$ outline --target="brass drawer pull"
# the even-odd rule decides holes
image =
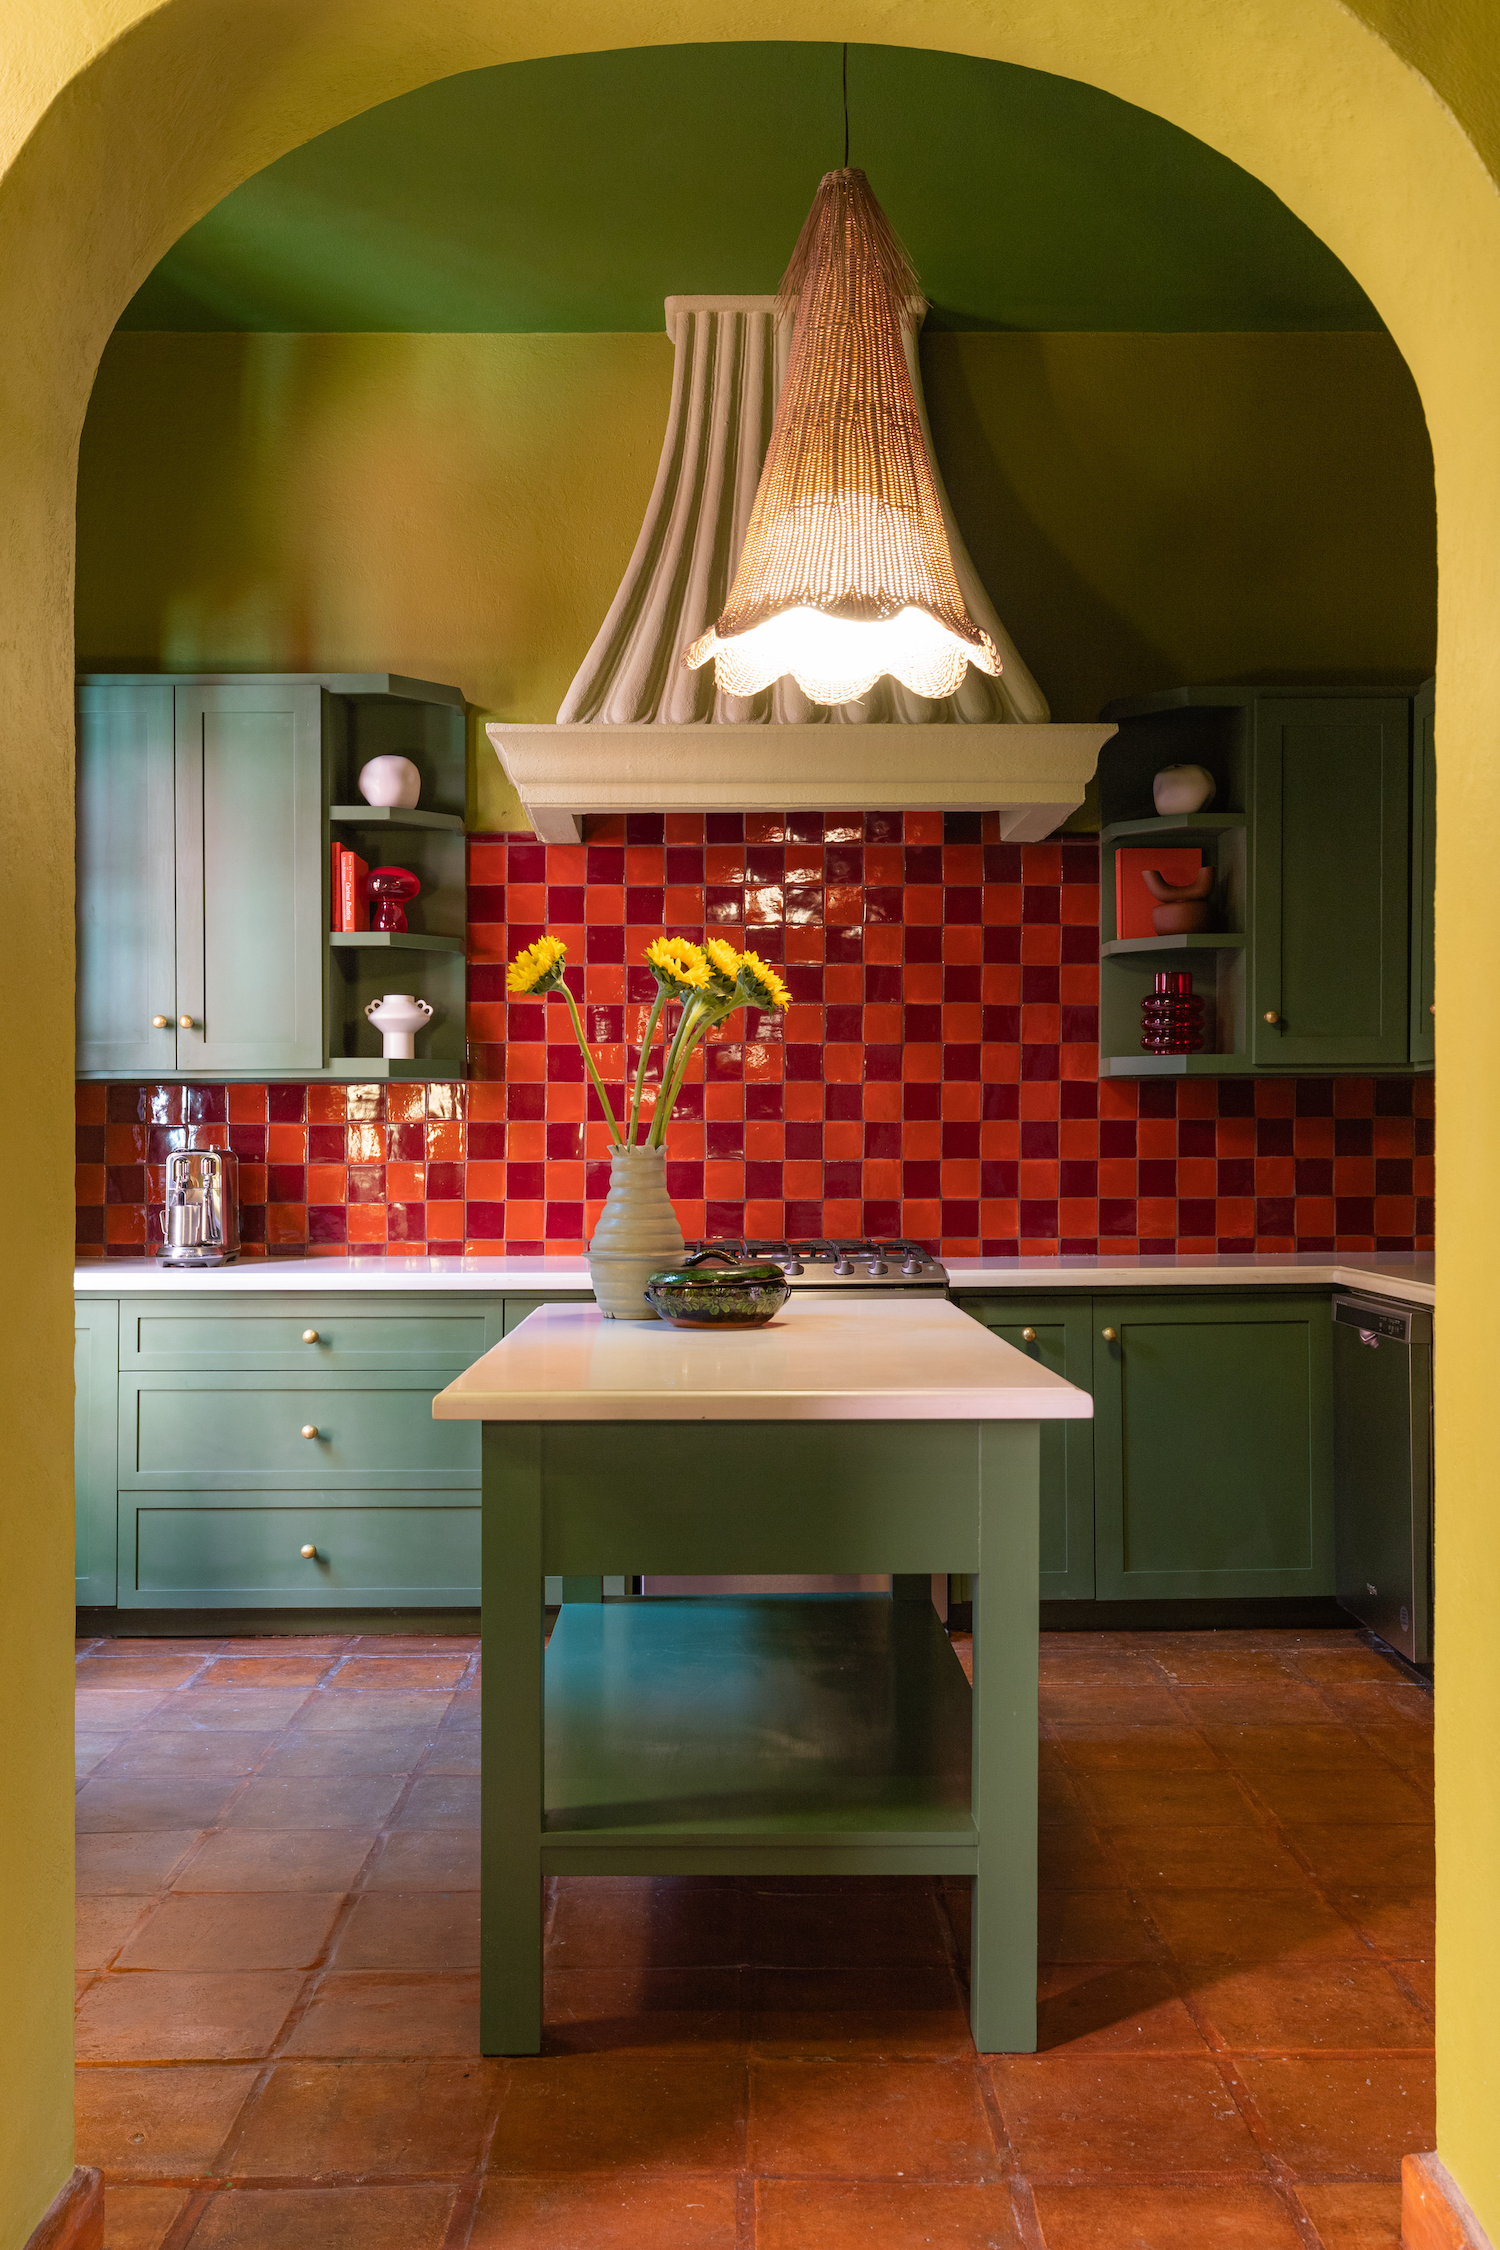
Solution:
[[[308,1328],[303,1331],[302,1339],[305,1344],[317,1344],[320,1340],[319,1332],[314,1328]]]
[[[181,1014],[178,1019],[179,1028],[183,1030],[190,1030],[194,1028],[194,1019],[188,1014]]]
[[[1107,1342],[1112,1343],[1117,1340],[1117,1331],[1112,1327],[1104,1327],[1101,1332],[1103,1340]]]
[[[1264,1017],[1264,1021],[1269,1025],[1277,1025],[1280,1021],[1280,1017],[1278,1012],[1274,1010],[1266,1010]]]
[[[300,1554],[303,1559],[318,1559],[318,1551],[315,1544],[309,1543],[303,1545],[300,1550]]]
[[[168,1027],[169,1021],[167,1015],[157,1014],[152,1017],[152,1028],[159,1030]]]
[[[1031,1343],[1036,1341],[1036,1330],[1032,1327],[1028,1327],[1023,1328],[1022,1334],[1024,1342]]]
[[[319,1431],[316,1425],[310,1423],[302,1426],[301,1434],[304,1439],[311,1440],[318,1439]]]

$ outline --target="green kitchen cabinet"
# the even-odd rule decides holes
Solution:
[[[465,1074],[464,965],[464,700],[456,689],[385,675],[269,675],[87,676],[78,686],[77,1070],[82,1077],[351,1078],[460,1078]],[[333,932],[331,847],[338,839],[371,865],[398,855],[423,885],[404,932]],[[412,1061],[387,1059],[364,1008],[395,985],[415,986],[435,1007]],[[358,769],[372,754],[406,754],[421,770],[423,793],[418,809],[371,807],[358,797]]]
[[[1419,689],[1413,703],[1412,800],[1411,999],[1410,1045],[1413,1061],[1431,1064],[1435,1057],[1435,1004],[1434,937],[1436,873],[1436,782],[1434,732],[1435,681],[1429,680]]]
[[[1086,1421],[1060,1421],[1041,1424],[1040,1549],[1040,1591],[1043,1599],[1086,1599],[1095,1595],[1093,1423]],[[954,1300],[961,1308],[1027,1357],[1082,1389],[1092,1389],[1093,1323],[1088,1299],[1030,1298],[1005,1294],[959,1294]]]
[[[1330,1307],[1327,1294],[1256,1291],[1224,1297],[1124,1293],[1093,1298],[1093,1394],[1095,1402],[1095,1588],[1098,1598],[1322,1596],[1334,1593]]]
[[[75,1303],[75,1460],[76,1602],[80,1605],[113,1606],[116,1596],[117,1386],[119,1307],[114,1299],[76,1298]]]
[[[1430,975],[1432,883],[1429,707],[1417,696],[1378,689],[1215,687],[1174,690],[1109,706],[1118,731],[1101,753],[1100,1076],[1198,1076],[1422,1070],[1431,1066],[1430,1012],[1422,1029],[1420,992]],[[1116,909],[1116,853],[1150,847],[1196,849],[1216,876],[1208,931],[1121,938]],[[1141,1002],[1162,970],[1187,970],[1205,1006],[1203,1048],[1193,1054],[1149,1055],[1141,1049]],[[1162,766],[1204,766],[1216,783],[1211,803],[1194,814],[1158,815],[1152,781]]]

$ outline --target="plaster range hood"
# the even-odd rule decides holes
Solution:
[[[929,702],[886,677],[863,700],[827,709],[811,704],[789,678],[751,699],[720,694],[711,667],[689,672],[682,655],[720,613],[740,553],[785,369],[790,324],[775,321],[775,297],[668,297],[665,321],[676,351],[667,433],[643,527],[615,600],[552,725],[494,722],[485,730],[540,840],[576,843],[590,813],[854,809],[997,811],[1005,838],[1025,842],[1050,835],[1081,802],[1111,724],[1051,724],[1046,701],[995,612],[960,535],[934,459],[934,472],[957,576],[969,615],[991,636],[1004,665],[994,680],[971,666],[953,697]],[[914,329],[906,351],[931,455]]]

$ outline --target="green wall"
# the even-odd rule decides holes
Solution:
[[[77,646],[83,668],[393,669],[457,683],[487,715],[550,720],[602,620],[641,524],[665,425],[672,350],[663,335],[321,335],[117,333],[104,355],[85,428],[79,468]],[[1059,719],[1088,718],[1111,696],[1210,678],[1419,677],[1433,668],[1436,596],[1431,458],[1415,390],[1391,342],[1379,333],[1319,335],[936,334],[924,343],[924,373],[936,446],[960,522],[985,582]],[[472,809],[478,827],[506,826],[516,811],[495,759],[481,746]]]

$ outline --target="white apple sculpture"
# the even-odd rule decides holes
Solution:
[[[406,757],[398,755],[381,755],[370,760],[361,769],[357,780],[360,794],[370,805],[402,809],[414,809],[420,800],[421,776],[416,765]]]

